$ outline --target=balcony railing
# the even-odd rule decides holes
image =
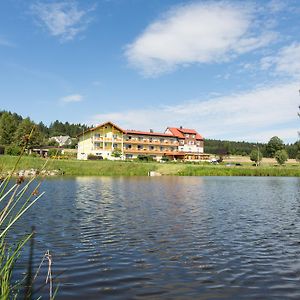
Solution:
[[[115,138],[111,139],[113,138],[99,137],[94,137],[94,141],[108,142],[121,143],[122,143],[122,138]]]
[[[157,145],[162,145],[173,146],[177,146],[180,144],[176,141],[172,142],[173,141],[166,141],[160,142],[162,141],[158,141],[142,140],[137,140],[132,139],[128,140],[124,140],[124,144],[141,144],[141,145],[145,144],[150,145],[148,144]]]
[[[177,155],[182,155],[182,153],[174,150],[175,151],[169,150],[171,149],[162,150],[152,149],[154,150],[144,149],[139,149],[141,150],[135,149],[124,149],[124,153],[129,154],[127,153],[140,154],[160,154]]]

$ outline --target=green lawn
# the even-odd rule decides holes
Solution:
[[[211,165],[208,163],[193,164],[181,163],[131,162],[127,161],[90,161],[68,160],[56,160],[50,159],[46,167],[47,170],[61,170],[65,175],[72,176],[146,176],[149,171],[156,171],[164,175],[199,176],[295,176],[300,177],[300,164],[289,164],[285,166],[276,166],[269,164],[257,167],[247,164],[240,166],[230,165],[232,166],[221,165]],[[46,161],[45,159],[26,156],[22,158],[17,170],[40,169]],[[12,170],[17,158],[17,157],[2,155],[0,158],[0,174]]]

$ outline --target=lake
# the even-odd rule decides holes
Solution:
[[[36,269],[47,249],[51,251],[53,263],[52,272],[56,278],[54,284],[59,284],[57,299],[300,299],[300,178],[266,177],[137,177],[123,178],[101,177],[97,178],[79,177],[46,180],[40,189],[46,191],[45,195],[16,226],[16,233],[28,231],[33,224],[36,228],[34,251],[34,264]],[[19,263],[16,277],[25,273],[28,257],[28,246]],[[39,287],[45,279],[47,268],[45,264],[34,288]],[[43,295],[46,300],[49,291],[45,287],[34,296]]]

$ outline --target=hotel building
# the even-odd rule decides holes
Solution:
[[[204,154],[204,141],[201,135],[192,129],[169,127],[162,133],[150,131],[149,132],[132,130],[124,130],[118,126],[111,122],[107,122],[88,130],[79,135],[78,150],[77,158],[85,160],[89,155],[93,155],[112,160],[117,159],[133,159],[139,156],[150,156],[156,160],[160,160],[164,157],[167,157],[171,160],[187,160],[196,161],[209,159],[209,155]],[[117,151],[120,156],[117,158],[114,156]]]

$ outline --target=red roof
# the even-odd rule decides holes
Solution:
[[[203,140],[203,138],[196,130],[192,129],[182,128],[170,127],[166,128],[172,133],[170,134],[166,133],[152,132],[132,130],[124,130],[110,121],[103,123],[93,128],[89,129],[84,132],[79,134],[78,136],[82,136],[81,135],[86,133],[87,132],[96,130],[98,128],[104,126],[102,125],[110,124],[122,132],[126,134],[148,135],[153,136],[171,137],[175,137],[184,139],[185,138],[184,134],[193,134],[196,136],[196,140]]]
[[[192,129],[182,128],[168,127],[169,131],[175,136],[179,138],[185,138],[184,134],[194,134],[197,140],[203,140],[203,138],[196,130]]]
[[[128,134],[135,134],[146,135],[159,136],[174,137],[174,135],[173,134],[169,134],[156,132],[149,132],[151,131],[147,132],[143,131],[131,130],[126,130],[125,133]]]

